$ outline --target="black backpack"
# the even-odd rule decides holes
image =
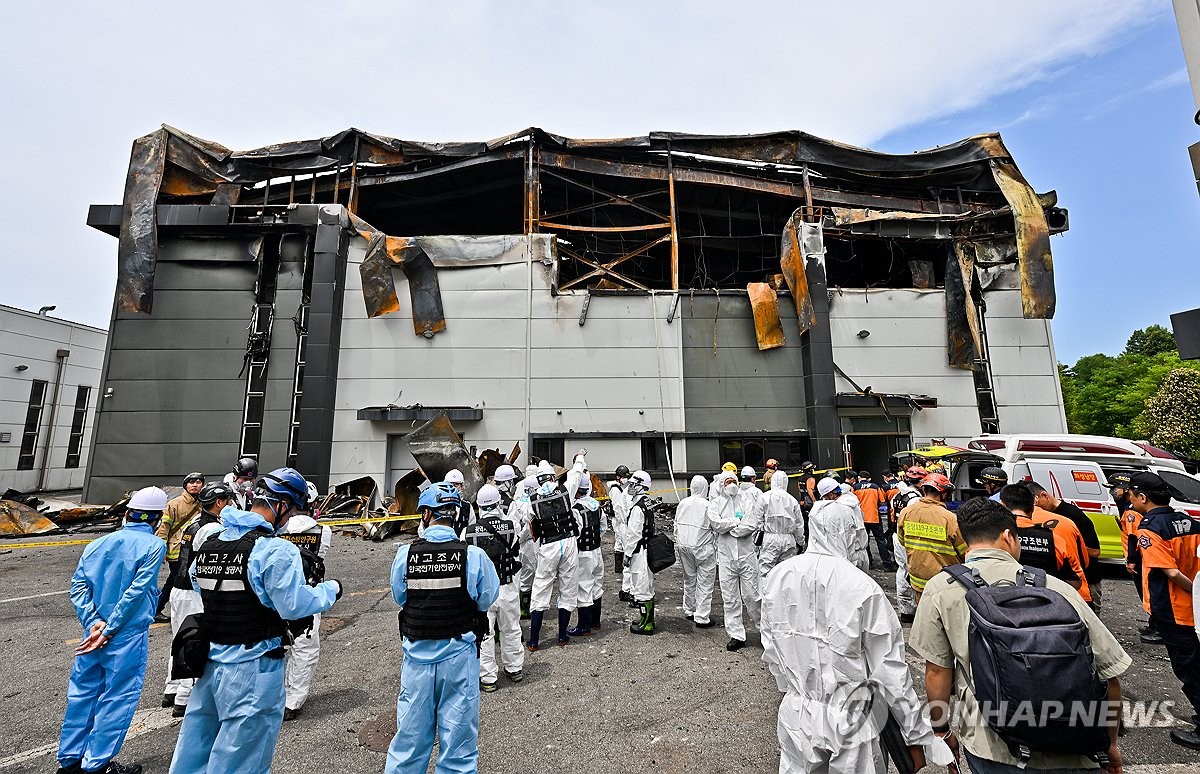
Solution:
[[[1046,588],[1046,572],[1023,566],[1014,583],[987,584],[975,569],[959,564],[946,567],[945,572],[967,588],[966,600],[970,609],[968,642],[975,695],[988,726],[1006,743],[1023,768],[1033,752],[1089,755],[1105,763],[1109,737],[1105,707],[1107,684],[1097,673],[1089,632],[1072,604],[1058,592]]]

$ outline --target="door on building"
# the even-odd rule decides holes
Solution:
[[[890,457],[897,452],[911,448],[911,430],[909,416],[841,416],[840,420],[846,454],[846,464],[854,470],[868,470],[875,480],[879,479],[881,472],[889,467]]]

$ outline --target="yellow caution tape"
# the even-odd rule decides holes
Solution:
[[[0,543],[0,549],[7,548],[13,549],[38,548],[61,546],[82,545],[90,543],[93,539],[86,540],[75,540],[65,541],[43,542],[21,543],[6,544]]]
[[[348,519],[326,520],[324,518],[318,519],[317,524],[324,526],[347,526],[364,524],[369,523],[380,523],[405,520],[414,520],[422,518],[420,514],[392,514],[387,516],[369,517],[365,517]]]

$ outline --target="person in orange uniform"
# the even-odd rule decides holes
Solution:
[[[939,573],[944,567],[964,562],[967,551],[966,544],[959,530],[956,516],[944,506],[954,489],[953,483],[944,475],[933,472],[920,482],[921,497],[904,508],[898,517],[897,537],[906,552],[909,582],[918,601],[927,581]]]
[[[1130,476],[1130,506],[1143,516],[1136,535],[1142,563],[1144,608],[1153,616],[1158,633],[1162,635],[1174,673],[1181,682],[1183,692],[1192,704],[1194,712],[1200,712],[1200,645],[1195,628],[1192,585],[1200,566],[1200,520],[1170,508],[1173,488],[1158,475],[1150,472],[1138,472]],[[1190,730],[1174,729],[1170,735],[1172,742],[1200,751],[1200,733],[1194,728]]]
[[[1132,471],[1119,471],[1108,476],[1107,486],[1118,510],[1117,520],[1122,536],[1122,547],[1127,570],[1134,580],[1136,593],[1144,606],[1141,557],[1137,539],[1137,533],[1143,516],[1131,507],[1129,490]],[[1162,645],[1164,641],[1156,630],[1153,613],[1145,627],[1139,627],[1140,640],[1146,643]]]
[[[873,560],[871,564],[872,569],[883,569],[894,573],[897,567],[892,551],[890,537],[885,523],[888,519],[889,501],[886,492],[872,481],[870,473],[864,470],[859,472],[857,484],[853,487],[853,492],[859,501],[864,518],[864,523],[867,531],[875,540],[879,557],[879,567]]]
[[[1090,592],[1085,575],[1086,557],[1081,554],[1083,547],[1082,537],[1072,521],[1034,505],[1035,498],[1031,489],[1024,483],[1008,484],[999,491],[1000,501],[1016,518],[1018,529],[1042,527],[1050,530],[1053,536],[1054,550],[1050,565],[1040,568],[1070,584],[1090,606]]]

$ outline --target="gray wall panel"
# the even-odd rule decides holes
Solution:
[[[240,433],[242,415],[240,405],[236,410],[199,412],[195,411],[156,412],[152,411],[118,412],[106,412],[101,415],[101,430],[106,442],[119,444],[132,443],[166,444],[187,443],[210,443],[227,441]]]
[[[233,380],[242,381],[236,376],[243,366],[243,348],[222,350],[196,350],[186,349],[166,350],[154,349],[132,350],[116,350],[112,353],[110,371],[115,380],[145,379],[150,380]]]
[[[232,441],[223,443],[137,444],[121,444],[105,443],[98,446],[93,459],[93,475],[119,475],[154,476],[175,484],[188,472],[197,470],[208,473],[227,472],[238,454],[237,442]]]
[[[134,349],[168,349],[191,350],[232,349],[244,351],[246,342],[248,317],[244,320],[176,320],[168,318],[144,317],[134,320],[118,320],[113,331],[113,350]]]
[[[694,304],[686,298],[681,299],[679,320],[682,324],[685,411],[688,430],[740,432],[755,430],[780,431],[806,427],[805,399],[802,378],[804,372],[798,332],[794,326],[795,313],[790,299],[780,298],[780,313],[787,343],[784,347],[766,351],[758,351],[750,305],[746,296],[721,297],[719,311],[716,297],[705,296],[695,298]],[[717,317],[717,349],[713,351],[713,315]],[[689,466],[696,468],[689,451]]]
[[[158,310],[157,297],[158,290],[192,290],[211,291],[224,290],[235,291],[249,295],[251,304],[257,270],[255,263],[225,264],[195,263],[174,263],[164,271],[155,271],[155,314]],[[161,241],[164,246],[173,242],[184,241],[167,238]],[[124,313],[118,317],[136,317],[131,313]],[[217,244],[218,240],[212,240],[210,244]]]

